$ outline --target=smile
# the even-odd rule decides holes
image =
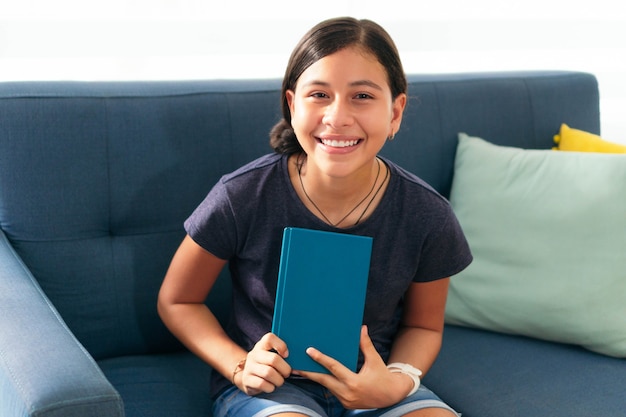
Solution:
[[[321,141],[324,145],[337,148],[342,148],[349,147],[357,145],[360,141],[361,140],[349,140],[345,141],[341,140],[335,140],[321,139]]]

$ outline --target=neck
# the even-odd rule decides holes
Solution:
[[[385,185],[388,173],[385,164],[374,158],[369,165],[349,176],[344,178],[331,177],[321,172],[314,166],[307,164],[306,156],[296,156],[294,160],[294,172],[292,176],[292,181],[302,201],[312,213],[330,225],[337,227],[345,227],[357,224],[375,206],[374,201],[377,197],[381,188]]]

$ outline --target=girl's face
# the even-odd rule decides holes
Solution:
[[[386,138],[398,131],[406,101],[406,95],[402,94],[393,101],[385,69],[372,54],[366,53],[359,48],[349,47],[320,59],[305,70],[298,80],[295,89],[287,91],[287,101],[290,108],[293,128],[300,144],[307,155],[307,169],[317,169],[329,176],[338,178],[357,173],[361,170],[371,170],[374,159],[385,143]]]

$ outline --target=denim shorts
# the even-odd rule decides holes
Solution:
[[[290,380],[272,393],[249,396],[233,386],[227,389],[216,398],[213,411],[215,417],[264,417],[285,412],[296,412],[312,417],[397,417],[402,416],[409,412],[426,408],[441,408],[446,409],[460,416],[431,391],[422,385],[417,392],[394,405],[383,409],[353,410],[345,410],[338,399],[325,388],[315,383],[305,380]]]

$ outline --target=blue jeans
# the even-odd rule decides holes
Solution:
[[[400,417],[409,412],[425,408],[442,408],[455,412],[431,391],[422,385],[417,392],[394,405],[383,409],[357,410],[345,410],[338,399],[325,388],[313,382],[304,380],[290,380],[272,393],[249,396],[244,393],[234,386],[225,390],[214,402],[214,417],[264,417],[283,412],[296,412],[312,417]]]

